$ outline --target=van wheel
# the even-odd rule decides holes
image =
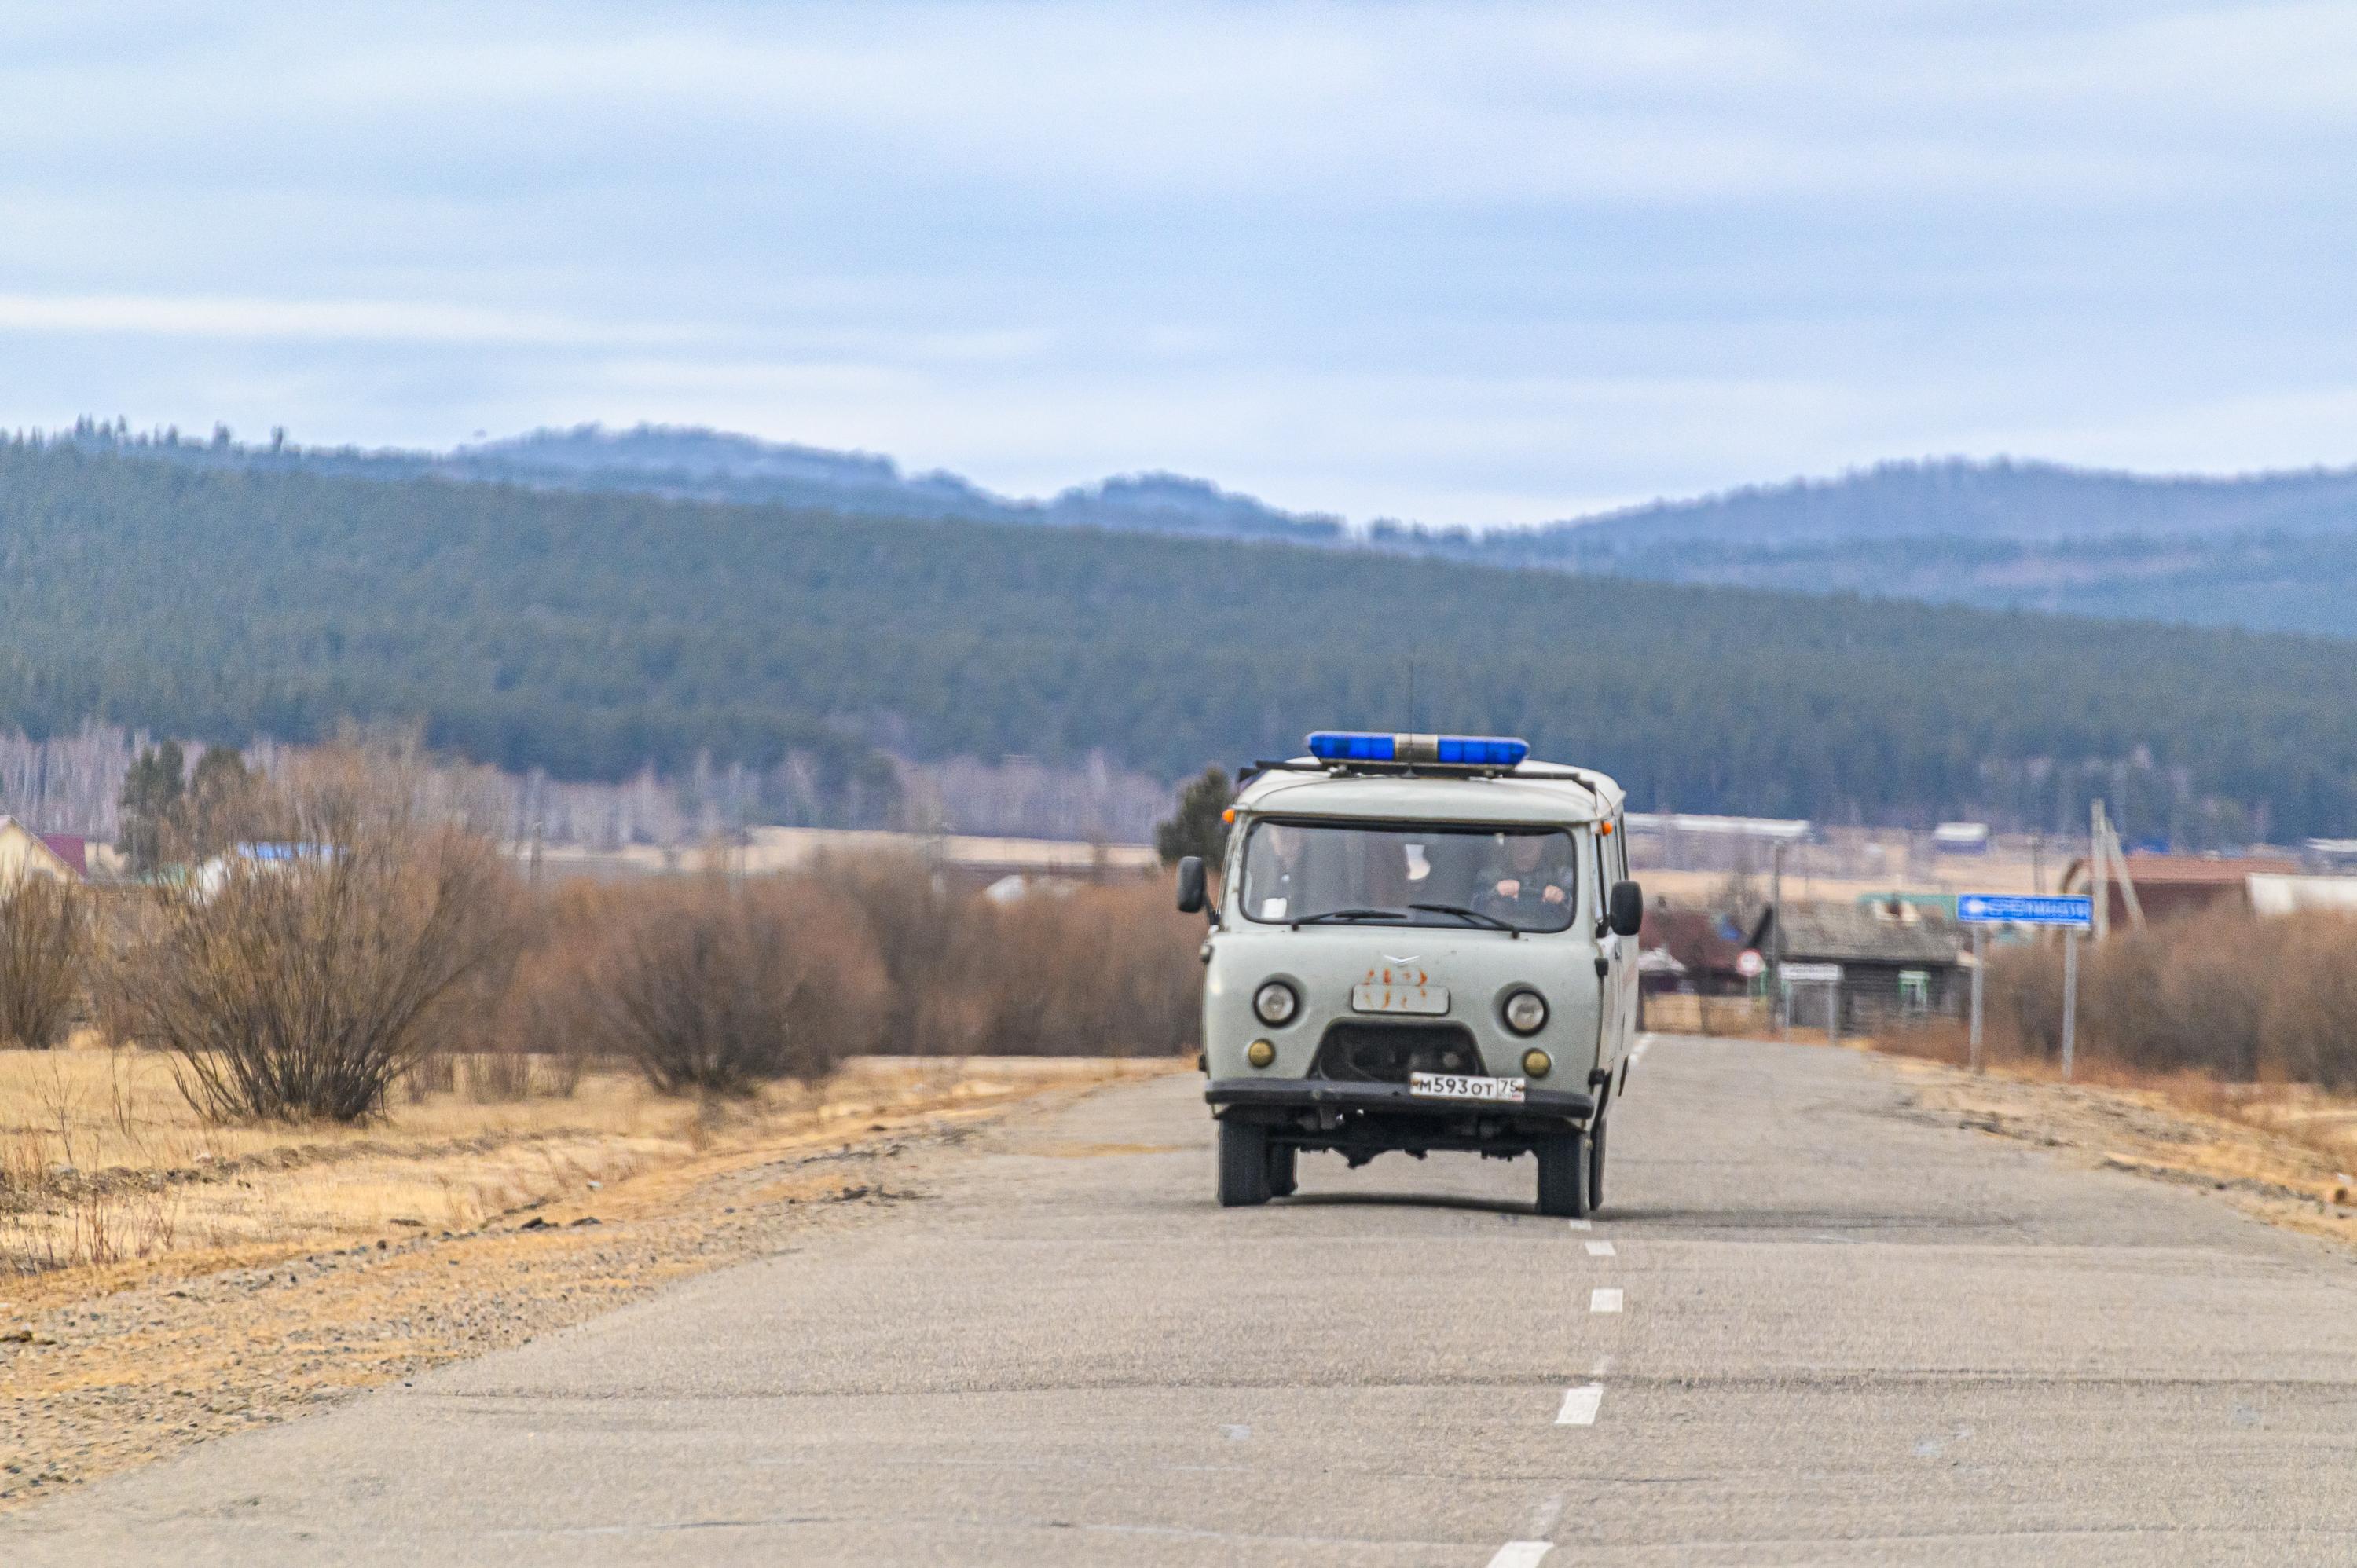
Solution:
[[[1587,1210],[1585,1182],[1587,1162],[1582,1134],[1576,1132],[1552,1135],[1541,1141],[1535,1149],[1538,1165],[1537,1210],[1543,1216],[1571,1219],[1582,1218]]]
[[[1299,1151],[1297,1146],[1286,1144],[1271,1143],[1268,1147],[1267,1166],[1267,1186],[1272,1196],[1281,1197],[1292,1196],[1297,1188],[1297,1163]]]
[[[1587,1207],[1591,1214],[1600,1211],[1604,1188],[1604,1169],[1606,1154],[1608,1122],[1600,1114],[1591,1125],[1587,1136]]]
[[[1248,1207],[1265,1203],[1272,1195],[1270,1182],[1270,1144],[1265,1127],[1223,1118],[1218,1124],[1218,1201],[1222,1207]]]

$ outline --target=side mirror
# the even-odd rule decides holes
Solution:
[[[1641,886],[1633,880],[1624,880],[1612,886],[1608,896],[1607,926],[1612,933],[1626,938],[1637,937],[1641,929],[1644,914],[1643,896]]]
[[[1203,911],[1206,901],[1206,872],[1204,863],[1200,856],[1185,856],[1177,863],[1177,908],[1183,913],[1192,914]]]

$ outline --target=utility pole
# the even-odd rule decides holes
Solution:
[[[2093,940],[2100,946],[2108,935],[2108,890],[2106,885],[2107,863],[2105,854],[2106,823],[2104,803],[2100,798],[2091,801],[2090,815],[2089,885],[2093,897]]]
[[[1983,1053],[1986,955],[1986,932],[1984,927],[1976,923],[1973,929],[1973,950],[1974,969],[1972,973],[1969,1065],[1974,1073],[1984,1071]]]
[[[2072,1076],[2074,1045],[2079,934],[2075,928],[2065,931],[2065,962],[2064,993],[2061,1046],[2061,1069],[2063,1080],[2069,1082]]]
[[[1781,1037],[1788,1025],[1788,1004],[1782,983],[1781,965],[1784,940],[1782,918],[1781,879],[1785,845],[1782,840],[1777,840],[1771,845],[1771,873],[1770,952],[1767,955],[1771,1004],[1774,1008],[1778,1036]]]

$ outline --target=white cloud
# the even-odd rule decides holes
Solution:
[[[457,304],[150,295],[0,294],[0,331],[213,338],[242,341],[580,346],[680,341],[710,335],[694,330],[576,319],[551,313],[484,308]]]
[[[1297,505],[1486,523],[1923,452],[1989,450],[2178,467],[2345,458],[2347,176],[2357,145],[2357,9],[2311,5],[2078,3],[1243,5],[578,4],[184,7],[12,6],[1,27],[0,424],[51,423],[82,411],[288,425],[318,439],[436,439],[573,418],[705,420],[961,467],[995,485],[1039,492],[1118,468],[1180,467]]]

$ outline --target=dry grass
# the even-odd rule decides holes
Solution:
[[[2349,1240],[2357,1234],[2357,1098],[2303,1082],[2229,1082],[2201,1069],[2151,1068],[2099,1052],[2077,1058],[2070,1085],[2063,1085],[2058,1063],[1992,1029],[1981,1077],[1954,1073],[1943,1102],[1987,1115],[1999,1108],[2018,1122],[2031,1116],[2060,1122],[2038,1133],[2039,1138],[2095,1149],[2112,1165],[2169,1177],[2234,1186],[2301,1206],[2293,1222]],[[1969,1034],[1962,1023],[1940,1019],[1857,1043],[1884,1053],[1961,1069],[1969,1060]],[[2319,1227],[2307,1208],[2332,1221]]]
[[[463,1230],[530,1203],[692,1161],[786,1129],[827,1127],[899,1103],[981,1103],[1036,1088],[1047,1065],[861,1058],[819,1087],[776,1086],[726,1103],[661,1095],[634,1072],[612,1069],[582,1073],[571,1097],[505,1099],[468,1089],[479,1073],[507,1070],[479,1057],[454,1063],[454,1088],[395,1096],[384,1118],[364,1125],[209,1122],[188,1104],[162,1053],[89,1048],[49,1052],[0,1051],[0,1276],[173,1258],[197,1268],[289,1248],[340,1245],[429,1230]],[[1082,1081],[1113,1069],[1082,1060],[1065,1073]],[[532,1062],[536,1072],[563,1074],[579,1064]],[[1146,1061],[1139,1070],[1165,1070],[1168,1061]]]
[[[1644,1002],[1644,1026],[1650,1031],[1711,1036],[1761,1038],[1772,1033],[1773,1026],[1768,1003],[1743,996],[1717,997],[1668,993],[1647,995]]]

